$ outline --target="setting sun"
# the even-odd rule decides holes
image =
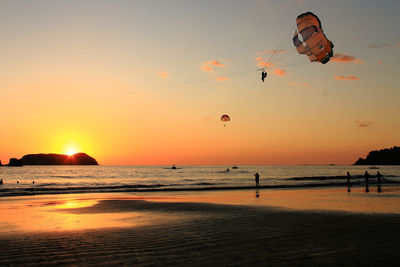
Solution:
[[[64,154],[71,156],[79,152],[80,150],[78,149],[80,149],[78,145],[77,144],[73,142],[69,142],[69,143],[65,145],[64,150]]]
[[[78,151],[76,149],[72,148],[70,149],[65,153],[70,156],[77,153]]]

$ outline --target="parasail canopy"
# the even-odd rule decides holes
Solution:
[[[317,61],[324,64],[328,62],[333,55],[333,49],[334,45],[331,41],[327,39],[322,29],[320,19],[316,15],[311,12],[306,12],[298,16],[296,20],[297,26],[293,39],[293,43],[296,48],[298,53],[307,55],[311,62]]]
[[[223,122],[227,122],[231,120],[230,119],[229,115],[222,115],[221,118],[222,123]]]

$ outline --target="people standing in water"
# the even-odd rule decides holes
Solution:
[[[381,178],[382,176],[378,170],[376,177],[377,177],[377,192],[380,193],[381,191]]]
[[[350,182],[351,176],[349,172],[347,172],[347,184],[348,190],[347,190],[350,194],[351,190],[351,186]]]
[[[259,187],[259,173],[258,172],[254,174],[255,177],[256,187]]]
[[[364,175],[365,179],[365,190],[368,194],[369,190],[369,186],[368,181],[369,175],[367,171],[366,170]]]

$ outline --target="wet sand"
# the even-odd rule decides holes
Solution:
[[[167,265],[212,266],[283,266],[287,265],[304,266],[314,265],[345,266],[397,266],[400,259],[400,216],[396,206],[380,212],[379,203],[369,209],[357,209],[370,202],[392,203],[397,201],[398,194],[376,195],[355,192],[353,210],[345,210],[342,203],[333,209],[334,203],[347,196],[340,190],[306,190],[258,191],[238,190],[240,191],[171,194],[145,194],[141,195],[123,194],[87,194],[6,198],[0,200],[0,265],[53,265],[60,264],[85,266],[90,265],[108,265],[163,266]],[[321,201],[325,204],[317,207],[307,208],[309,202]]]

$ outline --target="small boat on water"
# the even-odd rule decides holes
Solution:
[[[238,169],[238,166],[235,165],[231,168],[234,169]]]

